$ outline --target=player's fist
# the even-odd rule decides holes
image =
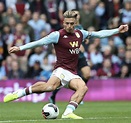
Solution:
[[[122,33],[126,32],[127,30],[128,32],[128,25],[121,25],[119,28],[119,32]]]
[[[16,46],[14,46],[9,49],[9,53],[14,53],[20,51],[20,48]]]

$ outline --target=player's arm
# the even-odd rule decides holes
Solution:
[[[60,35],[58,31],[54,31],[56,32],[53,32],[43,38],[42,38],[39,40],[28,43],[24,45],[17,47],[19,46],[14,46],[9,49],[9,53],[13,53],[18,51],[30,49],[44,45],[47,45],[51,43],[57,43],[59,38],[59,34]]]
[[[109,30],[103,30],[96,32],[89,32],[85,30],[79,30],[82,32],[83,36],[83,40],[86,38],[94,37],[97,38],[103,38],[111,36],[119,33],[123,33],[127,31],[128,31],[128,25],[122,25],[118,28]]]
[[[108,37],[119,33],[123,33],[127,31],[128,31],[128,25],[122,25],[118,28],[109,30],[102,30],[97,32],[93,32],[91,33],[91,37],[102,38]]]

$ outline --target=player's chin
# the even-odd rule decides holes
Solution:
[[[69,33],[73,33],[73,30],[69,29],[71,30],[66,31]]]

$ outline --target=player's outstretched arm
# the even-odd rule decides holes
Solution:
[[[103,30],[96,32],[91,32],[91,37],[102,38],[108,37],[119,33],[126,33],[124,32],[128,31],[128,25],[121,25],[119,28],[107,30]]]
[[[23,50],[31,49],[37,47],[50,44],[51,43],[57,43],[59,38],[59,33],[60,32],[56,31],[49,34],[49,35],[42,38],[36,41],[31,42],[24,45],[17,47],[19,46],[14,46],[9,49],[9,53],[13,53]]]

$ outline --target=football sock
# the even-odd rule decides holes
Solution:
[[[78,103],[77,103],[73,101],[71,101],[67,106],[65,111],[64,114],[65,115],[66,115],[73,112],[78,106]]]
[[[55,101],[55,99],[57,92],[61,89],[57,89],[53,91],[51,96]]]
[[[26,89],[21,89],[16,91],[13,93],[17,93],[18,98],[22,97],[26,95],[25,90]]]
[[[30,87],[32,86],[28,87],[24,89],[27,96],[28,95],[32,93],[32,88]]]
[[[51,97],[50,95],[49,101],[54,104],[55,104],[55,99],[57,92],[61,89],[57,89],[53,91]]]
[[[31,86],[29,87],[28,87],[24,89],[19,89],[21,90],[16,91],[18,97],[23,97],[23,96],[31,94],[32,92]]]

